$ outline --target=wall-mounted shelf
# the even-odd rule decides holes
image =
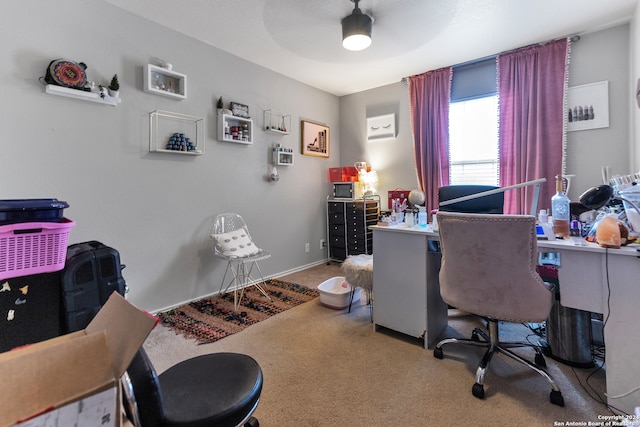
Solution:
[[[80,90],[49,84],[45,88],[45,93],[60,96],[107,105],[114,106],[121,102],[121,98],[114,98],[107,95],[103,98],[97,93]]]
[[[288,166],[294,164],[294,154],[292,149],[281,147],[279,145],[273,148],[273,164],[277,166]]]
[[[245,144],[253,144],[253,122],[251,119],[239,117],[222,113],[218,113],[218,140],[225,142],[231,142]]]
[[[189,155],[196,156],[203,155],[205,151],[204,143],[205,125],[203,118],[172,112],[157,110],[149,113],[149,151],[167,153],[181,155]],[[182,151],[178,149],[168,149],[169,140],[175,133],[182,134],[193,142],[194,147],[190,150],[185,147]]]
[[[158,95],[182,100],[187,98],[187,76],[167,69],[150,64],[144,66],[143,81],[143,91]]]
[[[291,115],[283,115],[275,112],[269,109],[270,110],[264,110],[264,130],[267,132],[284,135],[290,134],[291,126]]]

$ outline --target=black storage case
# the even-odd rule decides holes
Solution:
[[[4,352],[17,347],[53,338],[62,334],[64,329],[64,321],[62,311],[60,284],[60,271],[51,273],[45,273],[0,280],[0,334],[0,352]]]
[[[0,200],[0,225],[4,225],[27,222],[60,222],[64,221],[63,214],[64,209],[69,207],[68,203],[54,199],[13,199],[9,200]]]
[[[97,241],[89,241],[68,246],[65,268],[61,274],[61,280],[62,296],[67,333],[84,329],[114,291],[124,296],[126,291],[126,283],[121,273],[125,266],[121,265],[118,251]]]

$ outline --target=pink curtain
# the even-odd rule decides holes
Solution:
[[[414,155],[419,184],[426,197],[425,205],[428,212],[438,206],[437,196],[438,188],[449,184],[448,119],[452,71],[451,67],[440,69],[409,77],[410,118],[414,140]]]
[[[544,177],[548,181],[542,185],[538,207],[542,209],[550,207],[550,199],[555,192],[554,177],[562,172],[563,160],[564,126],[564,98],[568,72],[569,40],[563,39],[540,46],[528,47],[499,55],[497,59],[498,75],[498,90],[500,107],[499,118],[500,186],[507,186]],[[530,213],[533,186],[505,192],[504,213]]]

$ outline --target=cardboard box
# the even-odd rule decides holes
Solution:
[[[3,384],[0,388],[0,426],[8,426],[40,416],[47,420],[46,426],[51,419],[68,420],[71,413],[79,419],[88,413],[80,414],[83,408],[92,408],[95,416],[100,416],[100,425],[120,426],[123,422],[119,381],[135,354],[157,322],[157,318],[131,305],[118,293],[114,292],[96,316],[84,330],[65,335],[0,354],[0,374]]]

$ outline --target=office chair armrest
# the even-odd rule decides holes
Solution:
[[[123,393],[123,401],[126,417],[133,423],[134,427],[141,427],[140,415],[138,409],[137,401],[136,400],[132,382],[129,375],[126,371],[121,378],[121,385]]]
[[[556,287],[557,286],[553,283],[548,282],[544,281],[544,285],[550,292],[554,292]]]

